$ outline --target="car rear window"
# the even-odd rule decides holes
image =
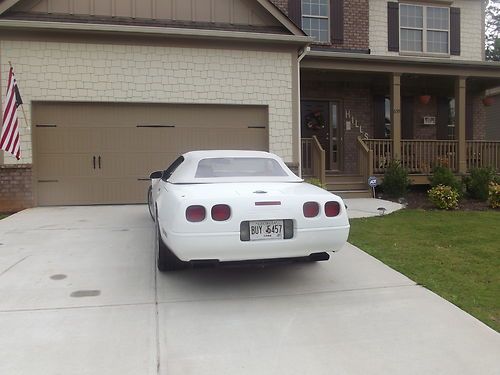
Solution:
[[[287,176],[286,172],[275,159],[267,158],[232,158],[207,158],[199,161],[195,176],[197,178],[231,177],[273,176]]]

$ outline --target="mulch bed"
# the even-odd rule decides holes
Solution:
[[[427,191],[431,188],[428,186],[422,185],[420,186],[412,186],[407,194],[405,198],[407,204],[407,208],[414,209],[434,210],[438,209],[428,200]],[[484,202],[464,197],[459,201],[459,210],[470,211],[481,211],[490,210],[492,209],[488,206],[488,202]],[[384,196],[383,192],[376,195],[382,199],[387,199],[396,202],[403,203],[396,199],[385,197]]]

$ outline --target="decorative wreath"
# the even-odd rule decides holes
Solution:
[[[323,117],[323,115],[321,111],[313,111],[306,115],[305,120],[307,128],[315,131],[318,130],[325,128],[325,121]]]

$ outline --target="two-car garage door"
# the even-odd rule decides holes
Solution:
[[[241,149],[268,150],[268,107],[260,106],[135,104],[81,103],[60,103],[34,103],[33,109],[35,168],[38,205],[108,204],[121,203],[144,203],[148,184],[148,177],[151,171],[164,169],[181,153],[198,149]]]

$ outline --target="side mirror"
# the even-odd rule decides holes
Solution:
[[[150,179],[160,179],[162,177],[163,173],[163,171],[156,171],[150,174]]]

